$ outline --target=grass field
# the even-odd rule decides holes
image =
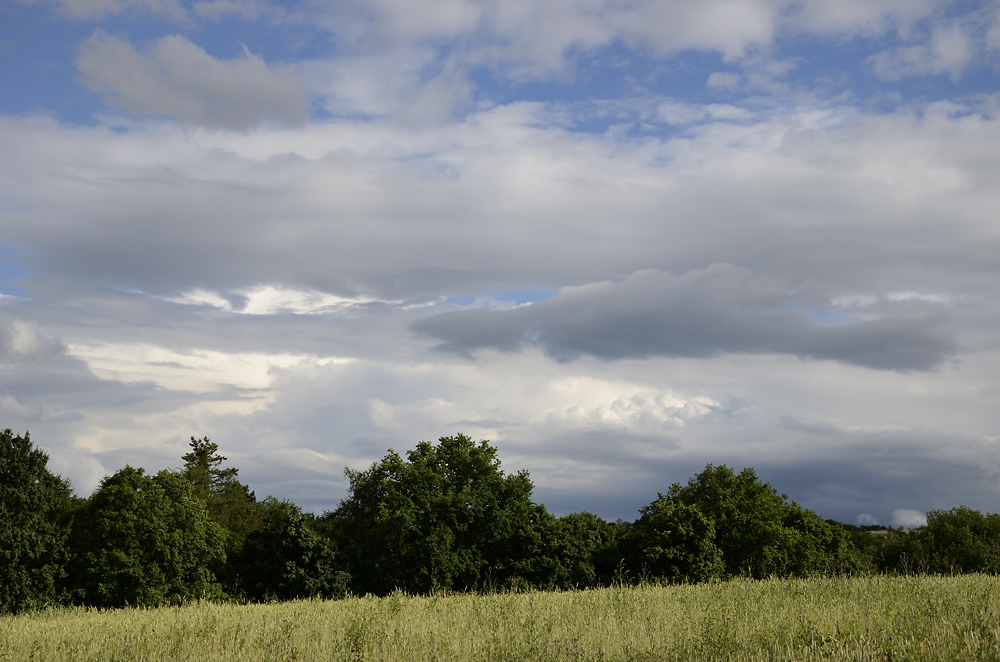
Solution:
[[[487,661],[546,660],[1000,660],[1000,577],[972,575],[956,577],[886,577],[751,581],[665,587],[628,587],[564,593],[524,593],[419,597],[355,598],[334,602],[305,601],[268,605],[196,604],[179,607],[98,612],[81,609],[56,609],[0,619],[0,660],[482,660]]]

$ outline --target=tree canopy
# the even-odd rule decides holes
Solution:
[[[48,455],[8,429],[0,434],[0,614],[63,601],[102,607],[153,605],[202,597],[269,600],[405,591],[590,588],[620,581],[700,581],[737,576],[765,577],[868,572],[1000,572],[1000,514],[984,514],[964,506],[927,513],[927,525],[913,530],[870,531],[820,518],[760,479],[751,467],[738,471],[710,464],[685,484],[676,483],[641,510],[637,521],[610,523],[586,511],[557,517],[531,499],[533,485],[527,472],[504,473],[495,447],[462,434],[421,442],[404,457],[392,450],[366,470],[345,470],[350,488],[337,509],[318,518],[288,501],[269,497],[259,502],[211,441],[192,437],[182,468],[149,475],[129,465],[104,479],[89,498],[72,497],[69,483],[47,470]]]
[[[257,600],[285,600],[297,598],[321,598],[342,597],[347,593],[349,574],[338,568],[332,544],[310,528],[308,519],[301,509],[290,502],[269,498],[262,503],[264,523],[261,529],[251,532],[247,537],[238,558],[234,560],[240,582],[235,587],[239,594]]]
[[[184,462],[183,474],[192,484],[195,495],[204,500],[237,477],[238,469],[234,468],[220,468],[221,464],[229,458],[218,454],[218,445],[212,442],[206,437],[198,439],[192,436],[190,440],[191,451],[181,457]]]
[[[190,485],[182,476],[167,470],[148,477],[143,470],[127,466],[103,481],[76,518],[73,531],[74,546],[77,551],[74,570],[74,587],[84,604],[101,607],[160,604],[169,600],[217,595],[220,591],[210,567],[225,560],[224,533],[221,527],[211,520],[203,502],[195,496]]]
[[[658,504],[681,504],[696,509],[714,525],[714,543],[721,552],[726,574],[730,576],[745,575],[756,577],[795,575],[804,576],[818,572],[827,572],[833,566],[846,564],[847,532],[824,520],[811,511],[803,509],[769,484],[760,480],[752,468],[745,468],[738,474],[725,465],[709,465],[685,485],[674,483],[665,496],[661,494]]]
[[[387,593],[397,588],[421,592],[435,588],[468,589],[487,581],[507,583],[523,569],[524,551],[533,538],[530,520],[534,505],[530,498],[533,486],[526,472],[509,475],[502,472],[496,450],[487,440],[476,444],[470,437],[462,434],[440,438],[437,444],[422,441],[404,459],[392,450],[366,471],[346,470],[350,493],[330,515],[342,549],[349,550],[354,585],[378,593]]]
[[[47,470],[48,455],[33,446],[28,433],[15,436],[10,428],[0,432],[0,612],[16,612],[28,607],[53,603],[58,599],[58,584],[65,575],[67,552],[66,541],[68,530],[60,520],[69,503],[71,492],[69,482]]]

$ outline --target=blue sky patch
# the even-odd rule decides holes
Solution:
[[[23,252],[11,247],[0,245],[0,294],[5,294],[24,298],[28,295],[15,286],[15,282],[19,279],[31,275],[31,272],[21,266],[17,260],[17,255],[23,255]]]

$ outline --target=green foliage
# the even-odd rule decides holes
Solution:
[[[48,455],[34,447],[27,432],[22,436],[14,436],[10,428],[0,432],[0,613],[17,612],[29,607],[50,604],[59,598],[57,586],[65,574],[68,529],[60,520],[60,515],[67,509],[70,499],[69,482],[52,474],[47,468]]]
[[[269,498],[263,501],[264,525],[260,530],[251,532],[244,543],[239,558],[233,562],[239,573],[239,590],[252,600],[291,600],[297,598],[341,598],[347,593],[348,574],[337,569],[332,546],[309,527],[308,519],[296,505],[290,502]]]
[[[437,445],[422,441],[404,460],[393,450],[366,471],[345,471],[350,483],[349,494],[329,516],[340,548],[349,554],[355,591],[387,594],[396,588],[423,593],[438,588],[462,590],[487,583],[506,585],[525,569],[526,552],[539,542],[530,522],[535,506],[530,499],[533,486],[526,472],[505,476],[495,450],[486,440],[477,444],[464,434],[440,438]]]
[[[242,548],[240,557],[235,563],[241,578],[240,586],[247,596],[255,600],[286,600],[298,598],[321,598],[342,597],[347,593],[348,574],[336,568],[333,548],[329,543],[314,532],[308,525],[308,519],[295,504],[270,498],[262,502],[265,513],[263,528],[248,535]]]
[[[662,500],[695,508],[715,525],[715,545],[721,550],[726,574],[730,576],[746,575],[751,577],[784,576],[807,576],[818,572],[845,571],[849,560],[847,533],[793,502],[787,503],[787,496],[760,480],[752,468],[745,468],[738,475],[724,465],[716,467],[709,464],[704,471],[691,479],[685,487],[676,482]]]
[[[217,444],[210,442],[208,438],[198,439],[191,437],[191,451],[181,457],[186,462],[180,473],[190,482],[194,496],[203,501],[212,520],[221,526],[225,533],[225,556],[231,559],[239,557],[245,540],[250,533],[261,530],[264,526],[265,509],[248,486],[237,480],[238,469],[219,466],[228,458],[219,454]],[[220,563],[210,568],[229,592],[239,592],[239,573],[234,565]]]
[[[198,440],[192,436],[190,441],[191,451],[181,457],[185,463],[183,474],[192,484],[195,496],[205,501],[217,490],[220,485],[233,481],[238,473],[238,469],[232,468],[222,469],[220,466],[227,458],[218,454],[218,445],[209,441],[208,436]]]
[[[924,555],[928,560],[928,565],[931,572],[946,574],[982,572],[994,574],[1000,572],[1000,514],[983,514],[964,505],[947,511],[934,510],[927,513],[927,525],[916,532],[916,537]]]
[[[120,607],[128,605],[154,605],[177,599],[196,598],[218,594],[219,588],[209,567],[224,560],[224,532],[210,518],[203,502],[195,496],[189,482],[179,474],[165,470],[153,476],[146,476],[143,470],[127,467],[106,478],[77,515],[73,529],[73,541],[77,556],[73,575],[79,599],[86,604],[101,607]]]
[[[804,577],[819,573],[842,574],[851,574],[863,571],[864,567],[851,548],[849,534],[840,523],[823,519],[813,511],[801,508],[796,502],[786,503],[783,521],[786,531],[788,550],[785,575]]]
[[[911,530],[890,530],[885,532],[863,533],[854,536],[857,545],[862,548],[878,571],[900,574],[931,573],[951,574],[980,572],[989,573],[1000,573],[1000,514],[983,514],[964,505],[947,511],[937,510],[928,512],[926,526]]]
[[[618,561],[617,541],[618,527],[586,511],[557,518],[550,514],[543,505],[538,505],[531,519],[531,529],[536,532],[535,545],[527,553],[519,574],[533,588],[552,590],[585,589],[609,584]]]
[[[640,573],[654,579],[677,581],[681,580],[697,582],[719,577],[724,571],[722,551],[715,544],[716,532],[714,522],[696,508],[661,497],[641,510],[642,516],[631,530],[630,535],[634,540],[632,563],[634,569],[638,568]]]
[[[714,523],[716,534],[715,543],[722,552],[727,574],[759,577],[777,573],[782,569],[784,528],[782,521],[785,498],[768,484],[761,482],[750,467],[737,474],[724,465],[717,467],[709,464],[704,471],[691,479],[685,487],[675,482],[666,495],[667,500],[696,508]]]
[[[212,520],[221,526],[226,533],[226,544],[227,556],[238,552],[248,535],[263,528],[265,521],[265,510],[261,502],[257,501],[254,492],[234,478],[230,478],[215,485],[205,501],[207,511]]]

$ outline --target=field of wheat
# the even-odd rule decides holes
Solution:
[[[972,574],[958,577],[885,577],[750,581],[740,580],[702,585],[622,587],[588,591],[553,593],[540,592],[469,595],[359,597],[336,601],[303,601],[265,605],[197,603],[176,607],[106,611],[58,608],[0,619],[0,660],[420,660],[490,661],[549,660],[1000,660],[1000,578]]]

